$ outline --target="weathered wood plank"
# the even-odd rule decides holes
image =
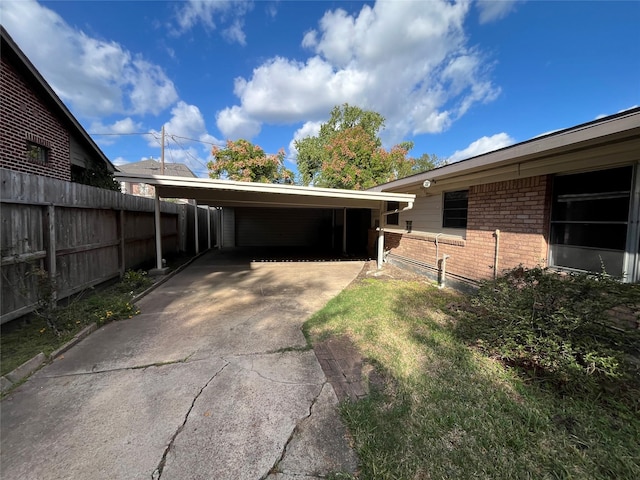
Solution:
[[[47,251],[43,250],[29,253],[18,254],[11,256],[2,257],[1,262],[1,266],[6,266],[13,265],[19,263],[23,263],[41,259],[47,257]]]
[[[0,184],[2,188],[0,203],[1,224],[0,236],[2,280],[1,290],[2,306],[0,314],[1,323],[29,312],[38,298],[37,269],[44,269],[54,274],[60,298],[124,273],[126,269],[152,263],[155,257],[154,226],[154,200],[43,177],[0,169]],[[182,249],[189,249],[185,228],[193,214],[188,205],[161,202],[161,219],[164,254]]]

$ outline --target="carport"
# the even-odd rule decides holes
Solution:
[[[345,251],[347,239],[347,209],[367,209],[379,212],[377,252],[378,269],[382,266],[384,247],[384,216],[413,208],[415,194],[406,194],[308,187],[302,186],[231,181],[226,180],[139,174],[126,174],[118,171],[114,176],[118,181],[153,185],[155,189],[155,220],[156,264],[157,270],[162,270],[162,251],[160,223],[160,198],[181,198],[193,200],[196,205],[217,208],[220,216],[225,207],[238,208],[263,209],[264,212],[273,212],[275,208],[291,214],[295,209],[322,209],[343,210],[342,244]],[[224,237],[222,218],[218,216],[217,233],[219,239]],[[390,201],[398,209],[386,210]],[[269,222],[268,215],[262,218],[263,223]],[[196,221],[195,229],[199,228]]]

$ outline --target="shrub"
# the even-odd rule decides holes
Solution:
[[[580,274],[555,274],[540,268],[527,269],[520,267],[493,281],[483,283],[475,296],[471,298],[468,310],[473,313],[460,321],[457,328],[458,333],[486,353],[510,365],[521,367],[535,378],[549,380],[558,387],[587,387],[612,379],[631,378],[631,365],[628,361],[630,355],[638,356],[638,331],[625,331],[615,326],[612,309],[627,308],[636,315],[640,305],[640,290],[637,285],[624,284],[604,275]]]
[[[130,291],[132,294],[137,293],[147,288],[152,284],[152,280],[147,276],[147,272],[140,270],[135,271],[133,270],[127,270],[124,274],[122,279],[118,285],[118,291],[125,293]]]

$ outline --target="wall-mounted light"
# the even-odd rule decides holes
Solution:
[[[427,179],[426,181],[425,179],[422,185],[425,189],[430,187],[435,181]]]

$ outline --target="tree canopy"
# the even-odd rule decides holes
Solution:
[[[447,161],[439,158],[437,155],[424,153],[419,157],[414,160],[414,165],[411,174],[415,174],[431,170],[446,165]]]
[[[385,118],[378,113],[345,104],[333,108],[329,121],[321,125],[318,136],[305,138],[294,142],[298,153],[298,168],[303,185],[311,184],[322,187],[353,189],[365,189],[419,172],[434,166],[428,161],[431,157],[423,155],[418,161],[407,156],[413,146],[413,142],[404,142],[387,150],[383,148],[379,135],[384,126]]]
[[[207,164],[210,178],[222,178],[239,181],[270,183],[293,183],[294,173],[284,166],[285,151],[281,149],[277,154],[266,154],[261,147],[243,139],[235,141],[228,140],[225,148],[214,146],[211,153],[214,159]]]

